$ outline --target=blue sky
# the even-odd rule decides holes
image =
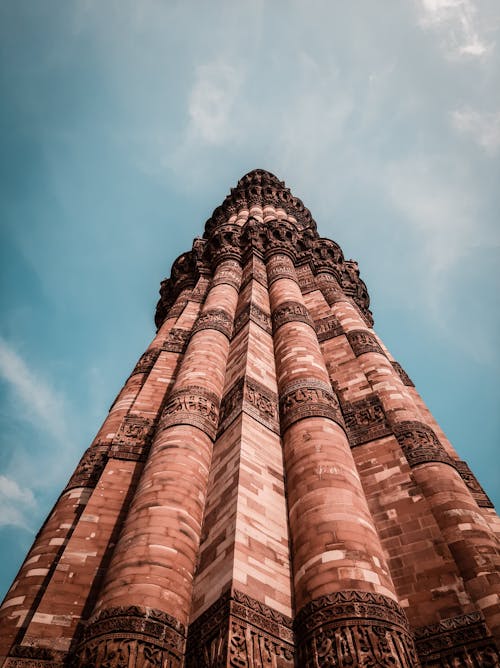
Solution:
[[[322,235],[337,240],[347,257],[357,259],[371,296],[376,330],[412,379],[463,459],[467,460],[492,498],[500,503],[499,469],[500,411],[499,296],[500,14],[496,0],[406,0],[335,2],[183,2],[151,0],[37,2],[0,0],[0,219],[2,223],[0,363],[1,431],[0,466],[0,594],[6,590],[39,527],[83,452],[94,436],[118,390],[154,334],[153,318],[160,280],[169,274],[172,261],[202,233],[204,222],[241,175],[256,167],[270,170],[284,180],[312,211]]]

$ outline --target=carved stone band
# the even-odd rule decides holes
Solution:
[[[237,290],[240,289],[242,269],[240,263],[235,260],[226,260],[222,265],[218,267],[216,274],[211,284],[211,287],[222,284],[229,284]]]
[[[356,357],[368,352],[373,352],[385,355],[374,334],[366,330],[353,330],[348,332],[347,333],[347,338]]]
[[[391,364],[405,386],[415,387],[414,386],[414,385],[410,378],[399,363],[395,361],[391,361]]]
[[[275,256],[275,258],[271,257],[268,261],[267,266],[267,272],[268,284],[270,285],[279,279],[286,278],[298,283],[298,281],[294,267],[292,262],[284,260],[278,256]]]
[[[164,612],[148,608],[134,606],[115,608],[106,610],[96,619],[91,621],[85,630],[81,644],[75,653],[76,657],[74,664],[77,668],[107,668],[111,666],[147,666],[153,668],[181,668],[185,642],[185,628],[178,620]]]
[[[351,590],[338,592],[318,598],[307,605],[299,612],[295,622],[298,644],[298,665],[319,668],[326,666],[334,666],[338,668],[350,668],[354,666],[377,666],[383,668],[414,668],[419,665],[414,646],[404,611],[394,600],[376,593]]]
[[[332,314],[332,315],[316,320],[314,324],[318,339],[321,342],[325,341],[343,334],[342,326],[336,316]]]
[[[410,467],[429,462],[440,462],[448,464],[455,467],[455,462],[448,454],[440,442],[433,430],[427,425],[418,421],[403,421],[392,426],[393,430],[407,460]]]
[[[112,441],[109,451],[109,458],[132,460],[135,461],[145,461],[149,449],[154,429],[155,422],[152,418],[148,418],[138,415],[129,414],[125,417]]]
[[[481,613],[477,612],[446,619],[436,624],[414,629],[414,635],[417,651],[423,668],[437,668],[459,666],[492,667],[500,665],[500,656],[493,640],[486,627]]]
[[[493,509],[494,505],[474,475],[465,461],[455,460],[454,464],[462,478],[472,494],[475,500],[480,507],[489,507]]]
[[[231,339],[233,328],[233,321],[231,315],[222,309],[212,309],[204,312],[198,317],[193,329],[193,335],[201,330],[210,329],[216,330],[222,333],[229,339]]]
[[[140,373],[149,373],[153,367],[159,355],[160,350],[156,349],[157,350],[148,350],[143,353],[136,365],[131,374],[132,375]]]
[[[376,394],[371,394],[360,400],[353,402],[346,402],[342,404],[342,409],[348,433],[350,443],[352,447],[392,434],[392,429],[386,416],[379,398]]]
[[[219,400],[215,393],[211,392],[200,386],[189,386],[173,391],[169,397],[163,412],[160,422],[160,430],[175,425],[191,425],[197,427],[203,431],[213,439],[215,438],[217,432],[219,409]]]
[[[344,424],[338,400],[329,385],[317,379],[303,379],[289,384],[284,389],[279,401],[281,430],[283,434],[291,425],[300,420],[309,417],[325,417],[334,421],[344,428]]]
[[[224,593],[213,605],[189,626],[186,656],[186,668],[214,668],[218,666],[229,666],[233,668],[240,668],[254,666],[285,668],[294,668],[294,638],[292,628],[292,620],[256,599],[237,591]]]
[[[164,351],[176,353],[184,353],[187,347],[190,335],[190,330],[179,328],[172,328],[163,344],[162,349]]]
[[[293,301],[285,301],[272,312],[272,321],[273,331],[276,332],[283,324],[290,322],[304,322],[314,329],[314,324],[310,316],[306,307],[301,303]]]
[[[278,405],[278,399],[277,395],[255,380],[247,376],[238,380],[227,392],[221,403],[219,426],[219,433],[225,430],[242,411],[251,416],[266,427],[279,434]]]
[[[252,303],[246,305],[242,310],[238,312],[235,318],[233,337],[241,330],[243,326],[247,324],[250,320],[258,325],[265,331],[270,334],[272,333],[271,322],[271,318],[269,314],[264,311],[256,304],[252,302]]]
[[[109,445],[94,445],[86,450],[64,491],[77,487],[85,487],[94,488],[97,484],[108,458],[108,453]]]

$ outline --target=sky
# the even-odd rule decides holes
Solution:
[[[172,261],[201,235],[206,219],[243,174],[257,167],[276,173],[311,210],[321,235],[338,241],[346,257],[356,259],[371,296],[376,331],[411,378],[460,455],[469,464],[492,499],[500,503],[499,275],[500,271],[500,6],[496,0],[275,1],[45,0],[0,0],[0,213],[1,227],[0,424],[0,596],[6,591],[42,523],[136,361],[154,335],[154,311],[161,279],[169,275]]]

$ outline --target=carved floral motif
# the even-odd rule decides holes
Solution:
[[[301,303],[289,300],[282,303],[272,312],[272,319],[273,331],[276,332],[283,324],[290,322],[303,322],[314,328],[314,324],[306,307]]]
[[[338,400],[331,387],[319,380],[313,378],[295,381],[284,388],[280,399],[280,417],[282,433],[293,424],[299,420],[308,417],[326,417],[344,427],[343,418]]]
[[[422,668],[491,668],[500,666],[500,656],[493,639],[487,629],[481,613],[477,612],[442,620],[436,624],[417,628],[414,632],[415,641]]]
[[[494,505],[465,461],[455,460],[454,464],[478,505],[481,507],[489,507],[493,509]]]
[[[152,349],[144,352],[133,370],[131,374],[132,375],[140,373],[149,373],[153,367],[158,357],[160,351],[157,349]]]
[[[92,488],[96,486],[107,461],[108,445],[94,445],[86,450],[66,487],[66,490],[77,487],[88,487]]]
[[[206,433],[213,439],[217,431],[219,408],[219,401],[217,396],[212,392],[207,390],[201,386],[188,386],[173,391],[169,397],[160,420],[160,428],[164,429],[170,426],[184,424],[191,425],[197,427]]]
[[[343,334],[343,329],[337,317],[333,314],[323,318],[319,319],[314,322],[314,324],[318,339],[321,342],[325,341]]]
[[[262,424],[276,433],[279,433],[278,410],[278,399],[277,395],[257,381],[247,376],[240,379],[231,387],[222,400],[221,405],[219,428],[219,434],[224,431],[243,410]]]
[[[164,351],[176,353],[184,353],[187,347],[191,333],[190,330],[179,328],[172,328],[169,333],[167,338],[162,346],[162,350]]]
[[[427,425],[418,421],[402,421],[393,426],[394,432],[406,458],[410,467],[427,462],[441,462],[455,466],[455,463],[448,454],[440,442],[433,430]]]
[[[352,447],[392,434],[392,428],[386,416],[379,398],[374,393],[362,399],[354,402],[346,402],[342,403],[342,410],[349,437],[349,440]]]
[[[155,423],[154,418],[149,418],[139,415],[130,414],[125,417],[112,441],[109,451],[109,456],[118,459],[137,460],[144,461],[149,450],[154,429]]]
[[[211,309],[202,313],[198,318],[193,328],[193,335],[201,330],[210,329],[216,330],[222,333],[229,339],[231,339],[233,328],[233,321],[231,315],[222,309]]]
[[[374,334],[367,330],[352,330],[346,333],[347,338],[355,355],[359,356],[365,353],[372,352],[378,353],[383,355],[384,353]]]
[[[393,600],[376,593],[352,590],[333,593],[316,599],[302,609],[297,616],[295,624],[297,633],[299,665],[317,668],[328,666],[343,668],[358,666],[371,666],[379,668],[417,668],[419,664],[403,609]]]

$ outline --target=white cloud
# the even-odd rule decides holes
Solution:
[[[453,127],[460,133],[467,134],[471,136],[475,142],[489,154],[493,156],[500,148],[500,112],[494,113],[489,113],[481,112],[468,108],[452,111],[451,118]]]
[[[189,97],[188,108],[190,123],[189,131],[197,138],[211,145],[221,144],[228,140],[235,129],[231,122],[231,113],[242,82],[242,73],[233,66],[219,61],[197,67],[195,81]]]
[[[26,518],[35,508],[35,499],[31,490],[27,488],[21,488],[16,481],[0,474],[0,526],[14,526],[28,530],[32,530]]]
[[[493,44],[487,43],[479,27],[477,4],[472,0],[418,0],[420,15],[420,24],[423,28],[434,30],[440,39],[443,48],[448,57],[453,58],[466,56],[479,58],[491,50]]]
[[[7,342],[0,338],[0,375],[7,383],[12,393],[22,404],[17,411],[17,418],[27,420],[39,428],[43,428],[46,432],[61,443],[67,444],[69,431],[66,419],[64,401],[47,382],[36,374]]]

